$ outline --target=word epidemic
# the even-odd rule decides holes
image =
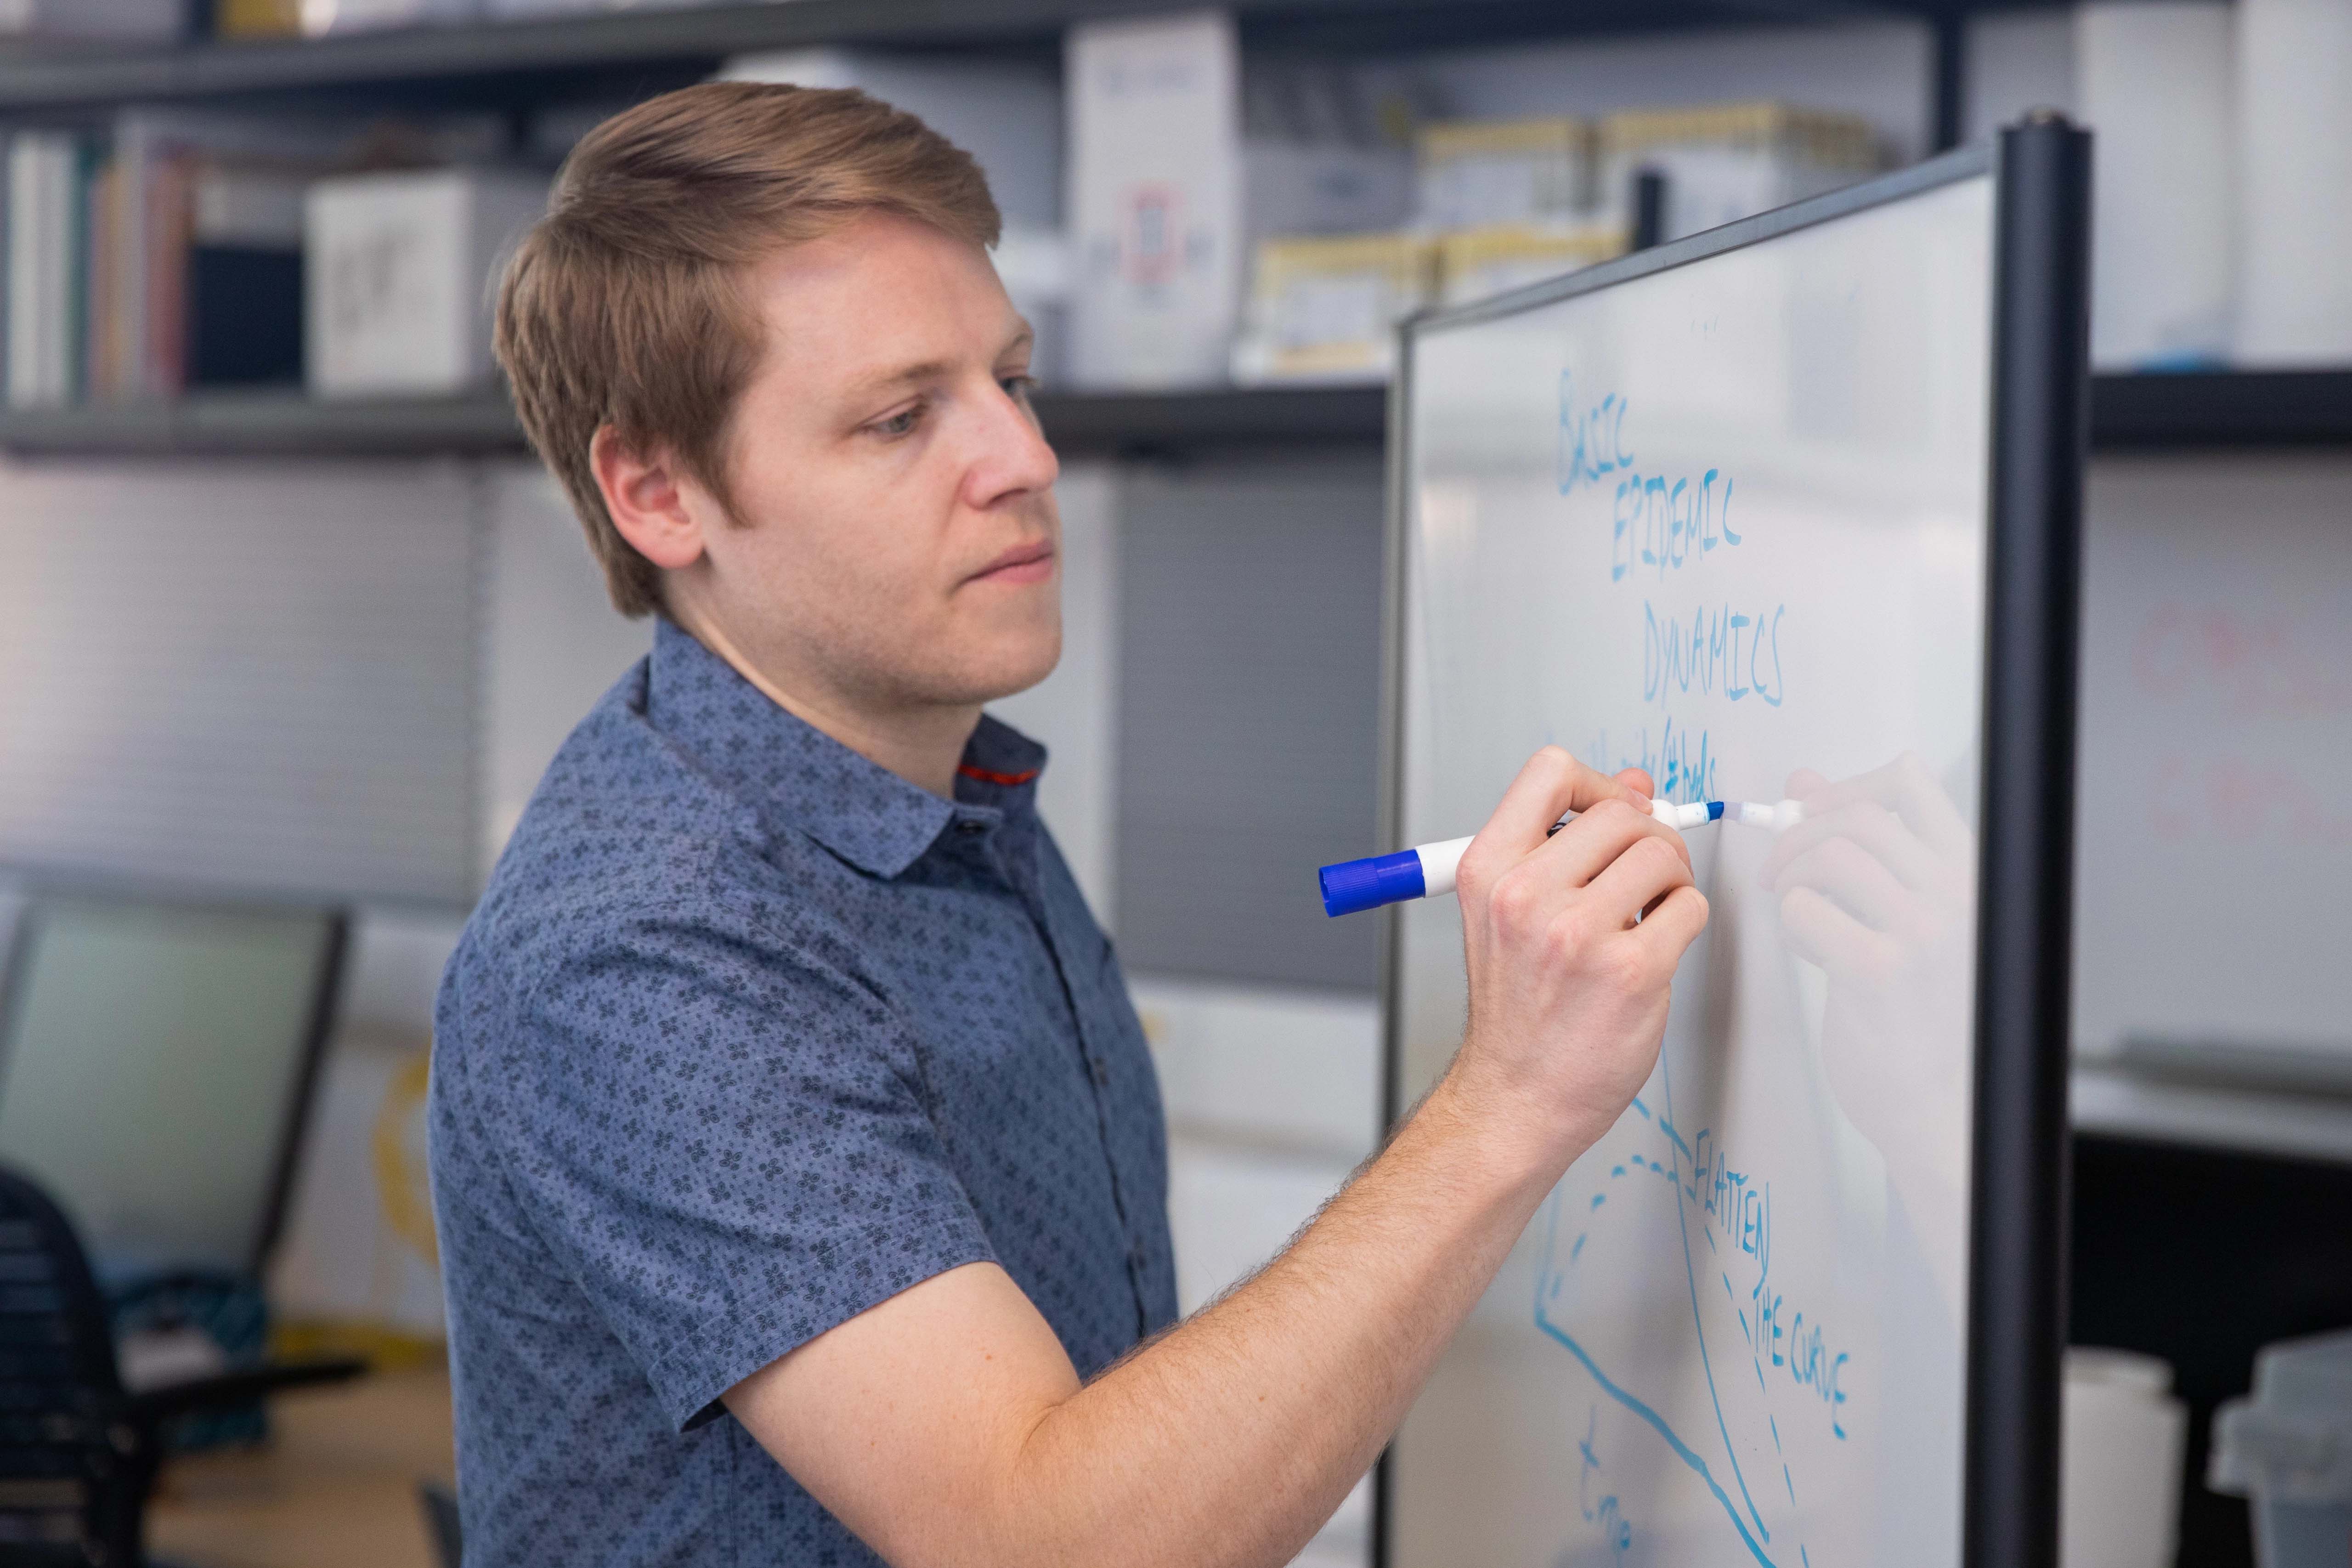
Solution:
[[[1577,404],[1572,372],[1562,371],[1559,383],[1559,406],[1554,476],[1561,496],[1612,480],[1611,581],[1622,581],[1636,567],[1654,569],[1660,577],[1719,548],[1739,546],[1745,539],[1729,522],[1734,480],[1711,468],[1696,477],[1639,472],[1625,445],[1626,400],[1612,392],[1590,407]]]
[[[1738,546],[1745,541],[1728,526],[1733,481],[1724,479],[1719,499],[1715,492],[1720,470],[1709,468],[1696,483],[1686,478],[1630,476],[1618,484],[1612,504],[1611,581],[1622,581],[1635,565],[1655,569],[1660,577],[1720,546]]]
[[[1687,694],[1696,687],[1702,695],[1713,694],[1719,681],[1725,697],[1735,702],[1753,694],[1773,709],[1781,706],[1785,695],[1778,631],[1787,605],[1774,605],[1768,613],[1759,605],[1751,615],[1728,606],[1694,608],[1686,623],[1673,616],[1661,622],[1652,603],[1644,600],[1643,701],[1665,705],[1674,694]]]

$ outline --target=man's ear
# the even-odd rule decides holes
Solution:
[[[668,572],[693,565],[704,553],[705,541],[700,492],[668,453],[646,456],[626,448],[612,426],[600,426],[591,440],[591,464],[608,513],[620,535],[652,564]]]

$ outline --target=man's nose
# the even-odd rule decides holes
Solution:
[[[976,458],[968,477],[972,504],[984,507],[1008,495],[1048,489],[1058,479],[1059,462],[1024,400],[997,385],[985,402],[985,417],[978,436]]]

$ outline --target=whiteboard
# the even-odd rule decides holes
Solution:
[[[2247,1050],[2336,1058],[2352,1076],[2352,965],[2345,964],[2341,910],[2352,876],[2352,805],[2340,782],[2352,774],[2352,668],[2332,651],[2352,616],[2352,466],[2340,454],[2231,456],[2200,453],[2105,458],[2090,473],[2085,554],[2074,1047],[2085,1058],[2113,1058],[2137,1046],[2204,1049],[2217,1079]]]
[[[1673,800],[1807,798],[1809,818],[1792,833],[1716,825],[1688,836],[1712,925],[1680,967],[1661,1059],[1631,1110],[1560,1182],[1437,1369],[1391,1448],[1383,1507],[1391,1565],[1952,1565],[1960,1561],[1977,938],[1995,341],[1996,182],[1984,163],[1662,268],[1500,309],[1434,318],[1410,330],[1399,480],[1396,826],[1408,846],[1474,832],[1531,752],[1553,742],[1602,769],[1643,765]],[[1465,1007],[1458,906],[1435,899],[1401,911],[1389,981],[1395,1091],[1406,1105],[1439,1076],[1460,1038]]]

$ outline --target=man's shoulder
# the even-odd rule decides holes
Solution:
[[[649,947],[726,953],[748,966],[798,952],[840,952],[811,883],[828,872],[806,844],[772,839],[749,806],[703,773],[646,719],[625,679],[581,722],[558,752],[508,841],[451,960],[441,996],[445,1035],[479,1036],[493,1019],[509,1025],[530,994],[552,981],[578,981]]]
[[[625,679],[604,697],[571,733],[553,758],[499,855],[467,933],[475,941],[497,931],[499,945],[530,948],[624,911],[654,909],[693,900],[732,847],[744,848],[758,828],[746,809],[692,765],[645,717]]]

